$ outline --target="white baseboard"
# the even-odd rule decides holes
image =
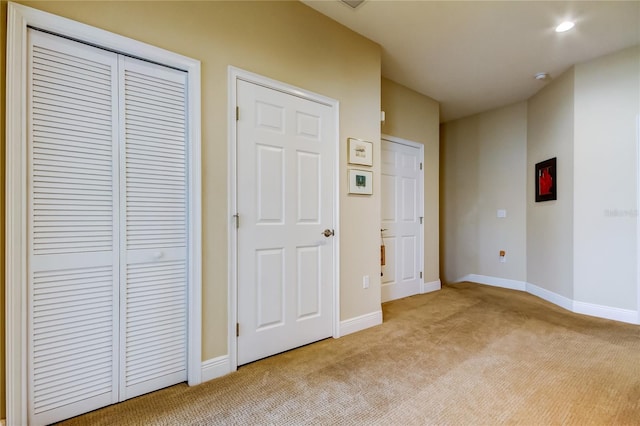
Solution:
[[[455,281],[457,282],[468,281],[488,285],[493,286],[515,290],[526,291],[526,284],[524,281],[520,281],[488,276],[473,274],[469,274]]]
[[[422,294],[437,291],[441,289],[441,282],[438,278],[438,280],[430,282],[425,282],[421,283],[421,287],[420,292]]]
[[[404,283],[402,288],[397,285],[387,286],[383,285],[381,291],[381,300],[383,303],[419,294],[423,294],[439,290],[441,289],[441,283],[439,279],[438,280],[426,283],[424,282],[416,282],[409,286]]]
[[[638,324],[638,312],[631,310],[605,306],[601,305],[592,304],[584,302],[574,301],[573,304],[573,312],[586,315],[634,324]]]
[[[341,337],[353,333],[378,325],[382,324],[382,311],[380,310],[375,312],[374,312],[346,320],[340,322],[340,329],[339,336]]]
[[[339,337],[354,333],[374,326],[382,324],[382,312],[381,310],[343,321],[340,324]],[[203,383],[210,380],[224,376],[232,372],[230,360],[228,355],[225,355],[203,361],[201,367],[201,378]],[[5,426],[1,424],[0,426]]]
[[[228,355],[225,355],[210,359],[202,362],[201,375],[202,383],[231,373],[230,359]]]
[[[530,283],[526,283],[526,292],[559,306],[570,311],[574,311],[574,301],[566,297],[550,291]]]
[[[506,279],[473,274],[469,274],[455,281],[457,282],[468,281],[488,285],[523,291],[538,297],[572,312],[596,317],[634,324],[640,324],[640,312],[632,310],[618,308],[576,301],[533,284],[520,281]]]
[[[404,283],[401,285],[396,284],[392,285],[382,285],[381,290],[381,299],[382,303],[407,297],[415,295],[420,294],[420,287],[421,289],[420,282],[416,281],[410,285]]]

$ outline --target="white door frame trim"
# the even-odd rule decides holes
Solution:
[[[229,172],[228,185],[228,246],[229,260],[228,283],[228,350],[230,371],[237,371],[237,346],[236,325],[238,320],[237,311],[237,293],[238,289],[237,276],[238,259],[237,254],[237,230],[236,226],[237,202],[237,136],[236,115],[237,81],[241,80],[323,104],[332,108],[335,122],[335,157],[333,174],[334,178],[334,205],[333,220],[335,233],[334,242],[332,321],[333,337],[340,338],[340,308],[339,292],[340,284],[339,273],[340,269],[339,197],[339,101],[328,97],[235,67],[229,65],[228,72],[228,168]]]
[[[640,112],[636,117],[636,213],[636,269],[637,291],[637,302],[636,307],[637,317],[636,324],[640,324]]]
[[[188,179],[189,192],[188,249],[188,384],[193,385],[201,383],[201,288],[202,284],[201,213],[201,113],[200,62],[196,60],[81,23],[25,6],[8,2],[7,50],[6,139],[6,253],[6,270],[5,274],[6,296],[6,424],[27,424],[27,292],[24,284],[27,280],[27,104],[27,26],[33,27],[139,58],[187,71],[189,116],[188,123],[189,168]]]
[[[380,139],[390,142],[409,146],[419,150],[419,160],[423,166],[419,171],[419,177],[420,175],[418,193],[420,194],[419,211],[419,216],[423,218],[421,225],[421,231],[419,248],[420,252],[420,270],[423,276],[420,283],[420,291],[424,293],[425,284],[424,280],[425,275],[424,270],[424,251],[425,237],[424,233],[425,229],[424,206],[425,201],[424,188],[424,176],[425,172],[424,167],[425,162],[424,157],[424,145],[420,143],[392,136],[386,134],[382,134]]]

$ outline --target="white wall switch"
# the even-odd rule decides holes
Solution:
[[[498,209],[497,212],[497,218],[505,218],[507,217],[507,213],[506,209]]]
[[[368,290],[370,281],[369,282],[369,277],[370,276],[366,275],[364,276],[363,277],[363,288]]]

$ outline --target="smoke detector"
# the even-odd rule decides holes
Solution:
[[[341,1],[354,9],[361,5],[365,0],[343,0]]]
[[[535,79],[541,81],[546,81],[550,79],[550,75],[546,72],[540,72],[535,74]]]

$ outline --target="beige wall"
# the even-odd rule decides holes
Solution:
[[[227,285],[228,262],[226,229],[219,224],[227,223],[227,67],[231,65],[340,100],[340,146],[341,290],[340,295],[342,320],[380,310],[379,248],[380,194],[369,197],[351,197],[347,195],[346,165],[347,137],[376,141],[380,139],[380,47],[299,2],[186,2],[182,1],[148,2],[76,2],[60,1],[40,2],[18,1],[30,6],[101,28],[200,60],[202,64],[203,264],[203,360],[227,354]],[[6,0],[1,0],[3,45],[6,32]],[[371,276],[371,287],[365,291],[361,286],[363,274]],[[375,160],[373,168],[379,182],[379,161]],[[1,128],[1,149],[4,154],[4,128]],[[3,67],[0,79],[4,84],[5,72]],[[373,157],[379,160],[379,145],[376,152]]]
[[[638,114],[640,114],[640,47],[635,47],[582,64],[575,66],[575,126],[574,154],[575,164],[574,187],[574,300],[626,309],[636,309],[637,301],[636,269],[639,255],[636,245],[637,195],[636,191]]]
[[[524,103],[443,124],[441,128],[441,234],[442,269],[444,281],[452,281],[473,274],[524,281],[574,301],[617,309],[638,310],[637,189],[640,112],[640,47],[636,46],[610,55],[577,65],[555,79]],[[536,203],[534,195],[534,164],[557,156],[558,200]],[[503,245],[507,246],[507,265],[496,264],[496,252]],[[507,222],[495,219],[495,208],[507,208]],[[511,205],[516,205],[517,218],[499,197],[504,194]],[[511,244],[515,247],[516,260],[512,255]]]
[[[573,298],[573,146],[574,131],[573,126],[574,102],[574,72],[573,68],[554,80],[528,100],[527,150],[527,282],[570,299]],[[558,197],[557,201],[535,202],[534,164],[557,156],[557,191]]]
[[[385,121],[381,127],[384,134],[424,144],[424,215],[424,237],[425,245],[423,282],[428,283],[440,280],[439,261],[439,123],[439,103],[430,98],[387,79],[382,77],[382,110],[386,113]]]
[[[451,282],[472,274],[519,281],[526,281],[526,201],[524,188],[526,184],[527,103],[522,102],[517,104],[443,124],[441,128],[441,197],[442,203],[441,238],[441,249],[444,254],[441,264],[444,281]],[[499,250],[506,250],[506,263],[499,262]],[[506,209],[507,218],[497,218],[497,209]]]
[[[441,125],[441,152],[440,199],[441,213],[440,230],[442,237],[440,243],[441,255],[441,274],[444,282],[453,282],[469,274],[476,273],[479,267],[477,254],[478,240],[478,219],[477,202],[479,194],[477,177],[479,173],[477,136],[477,119],[471,118],[452,121]]]
[[[5,418],[6,405],[5,388],[5,355],[6,351],[5,338],[5,271],[5,190],[4,180],[5,172],[5,124],[6,116],[5,112],[6,58],[6,29],[5,31],[7,10],[5,0],[0,0],[0,107],[0,419]]]

